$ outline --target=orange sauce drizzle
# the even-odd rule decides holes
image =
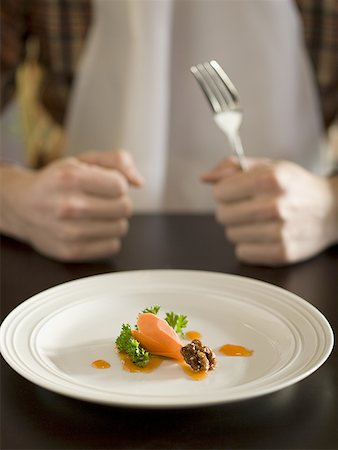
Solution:
[[[193,371],[191,367],[188,364],[183,361],[184,362],[179,362],[180,365],[184,372],[191,378],[195,381],[199,381],[207,377],[208,373],[209,372],[201,372],[203,371],[197,372]]]
[[[106,369],[111,367],[110,363],[107,362],[107,361],[100,359],[98,360],[96,360],[91,363],[91,366],[97,369]]]
[[[220,348],[219,350],[223,355],[228,356],[243,356],[248,357],[252,355],[254,350],[250,350],[244,347],[239,345],[226,344],[221,347]]]
[[[199,341],[202,337],[201,333],[197,331],[196,331],[193,330],[189,331],[185,333],[185,337],[190,340],[199,339]]]
[[[143,367],[140,367],[132,363],[132,362],[126,353],[121,353],[117,352],[122,364],[124,370],[133,373],[141,372],[142,373],[149,373],[157,369],[166,358],[164,358],[157,356],[151,356],[147,365]],[[226,344],[219,347],[219,352],[226,356],[241,356],[248,357],[253,354],[253,350],[250,350],[240,345]],[[195,381],[199,381],[204,379],[208,376],[208,372],[195,372],[188,364],[183,361],[174,361],[179,364],[185,374]],[[91,366],[98,369],[106,369],[112,366],[107,361],[101,359],[91,362]],[[202,336],[200,332],[192,330],[185,333],[185,337],[190,340],[197,339],[201,339]]]
[[[140,367],[134,364],[126,353],[118,353],[118,355],[122,363],[124,371],[133,372],[131,373],[139,372],[148,373],[153,371],[159,367],[163,361],[163,359],[159,357],[153,356],[151,356],[149,361],[146,366],[142,367]]]

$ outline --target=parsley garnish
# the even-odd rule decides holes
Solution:
[[[120,334],[115,341],[119,352],[123,352],[127,353],[133,363],[138,366],[142,367],[146,365],[149,361],[149,354],[131,334],[131,328],[129,324],[123,324],[122,329]]]
[[[161,307],[159,305],[155,305],[144,309],[142,312],[145,313],[151,313],[157,315]]]
[[[183,329],[188,325],[187,315],[177,314],[173,312],[169,312],[171,313],[166,313],[166,315],[165,319],[170,326],[179,334],[182,336],[184,335]]]

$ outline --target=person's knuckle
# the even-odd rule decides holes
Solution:
[[[224,231],[227,239],[232,242],[236,242],[237,238],[237,234],[235,228],[233,227],[226,227]]]
[[[283,203],[280,197],[274,197],[263,203],[265,204],[263,204],[256,212],[256,218],[266,220],[266,219],[271,220],[278,220],[282,221],[284,216],[284,212]]]
[[[277,165],[275,166],[269,167],[265,170],[260,172],[257,177],[257,187],[260,192],[282,192],[283,188],[281,170]]]
[[[275,266],[282,266],[292,261],[292,253],[291,248],[288,242],[282,241],[278,241],[280,242],[274,242],[271,246],[271,252],[269,260],[268,265]]]
[[[67,224],[62,224],[58,227],[57,234],[57,238],[60,244],[63,245],[63,243],[69,244],[70,243],[75,241],[79,239],[79,234],[76,228],[71,225]]]
[[[285,161],[280,161],[279,163],[274,166],[274,172],[273,174],[275,181],[276,188],[281,192],[285,192],[287,189],[287,185],[289,177],[291,166],[289,162]]]
[[[56,174],[56,180],[57,184],[61,187],[70,189],[72,188],[76,188],[79,186],[81,179],[81,171],[78,164],[77,164],[76,160],[71,159],[67,159],[60,165],[58,167]]]
[[[273,210],[274,216],[275,218],[283,223],[285,222],[286,216],[285,203],[284,205],[283,197],[279,196],[280,197],[277,197],[273,203]]]
[[[220,205],[216,207],[215,212],[215,218],[217,223],[222,224],[224,223],[225,216],[224,211],[224,207],[223,209],[222,205]]]
[[[121,243],[120,239],[116,238],[110,241],[105,247],[99,251],[97,251],[95,256],[88,254],[87,250],[85,245],[81,245],[79,242],[61,243],[58,247],[58,253],[55,258],[63,262],[73,262],[82,261],[104,257],[108,255],[115,255],[120,251],[121,247]]]
[[[61,198],[57,204],[56,209],[56,217],[59,219],[69,219],[79,217],[81,216],[85,209],[85,203],[79,198],[75,196],[66,195]]]
[[[298,261],[302,259],[302,255],[300,251],[299,241],[298,240],[291,237],[291,233],[288,233],[287,239],[283,240],[282,246],[281,255],[283,263],[293,263]]]
[[[58,247],[58,258],[60,261],[69,262],[75,261],[83,259],[84,249],[85,248],[81,245],[70,242],[61,242]]]
[[[120,209],[122,218],[123,217],[125,217],[127,218],[131,216],[133,211],[133,207],[131,199],[127,196],[126,196],[121,199]]]
[[[62,158],[59,160],[57,160],[55,164],[60,168],[65,167],[77,166],[78,164],[78,159],[73,156],[69,156],[67,157]]]
[[[276,253],[276,257],[275,258],[277,263],[283,264],[291,261],[292,259],[292,255],[291,248],[286,241],[281,241],[277,247]]]
[[[290,188],[290,180],[295,179],[296,175],[298,174],[298,170],[296,170],[298,167],[294,162],[281,160],[275,165],[273,167],[275,182],[276,187],[278,188],[280,193],[284,192],[288,192]]]
[[[289,229],[287,222],[280,220],[279,220],[275,226],[277,240],[285,245],[287,245],[291,242],[292,238],[292,235]]]
[[[241,244],[237,244],[236,246],[235,244],[234,252],[237,259],[241,261],[246,260],[247,256],[247,253],[245,245]]]
[[[71,218],[74,214],[74,205],[71,199],[66,197],[61,199],[56,206],[55,210],[55,214],[57,219],[66,219]]]
[[[128,233],[129,229],[129,224],[128,220],[124,219],[121,219],[117,222],[116,227],[116,235],[122,237],[126,235]]]
[[[277,199],[273,199],[269,204],[266,211],[268,219],[281,219],[282,215],[281,214],[281,208],[280,203]]]
[[[121,240],[119,239],[113,239],[110,245],[110,251],[112,255],[114,255],[118,253],[121,249]]]
[[[115,173],[114,171],[113,180],[114,189],[115,191],[117,196],[122,196],[126,194],[128,190],[128,183],[124,176],[117,171]]]
[[[126,165],[130,165],[132,161],[130,153],[127,150],[123,149],[119,149],[115,151],[115,160],[118,165],[122,166]]]

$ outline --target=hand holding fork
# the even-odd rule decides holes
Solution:
[[[230,80],[216,61],[212,61],[194,66],[191,70],[204,92],[213,111],[216,123],[228,137],[238,158],[241,171],[233,161],[226,159],[204,175],[203,181],[214,183],[213,191],[216,202],[216,219],[224,226],[226,235],[234,244],[237,257],[244,262],[270,266],[287,264],[301,261],[315,255],[333,243],[338,243],[338,182],[337,177],[326,178],[317,176],[298,165],[289,161],[277,161],[266,159],[251,159],[249,171],[239,136],[239,129],[242,119],[242,112],[239,105],[238,94]]]

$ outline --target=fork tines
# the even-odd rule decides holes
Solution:
[[[192,66],[190,70],[195,77],[207,98],[214,112],[217,113],[227,110],[236,109],[239,103],[239,97],[236,88],[218,63],[214,60],[193,66]]]

